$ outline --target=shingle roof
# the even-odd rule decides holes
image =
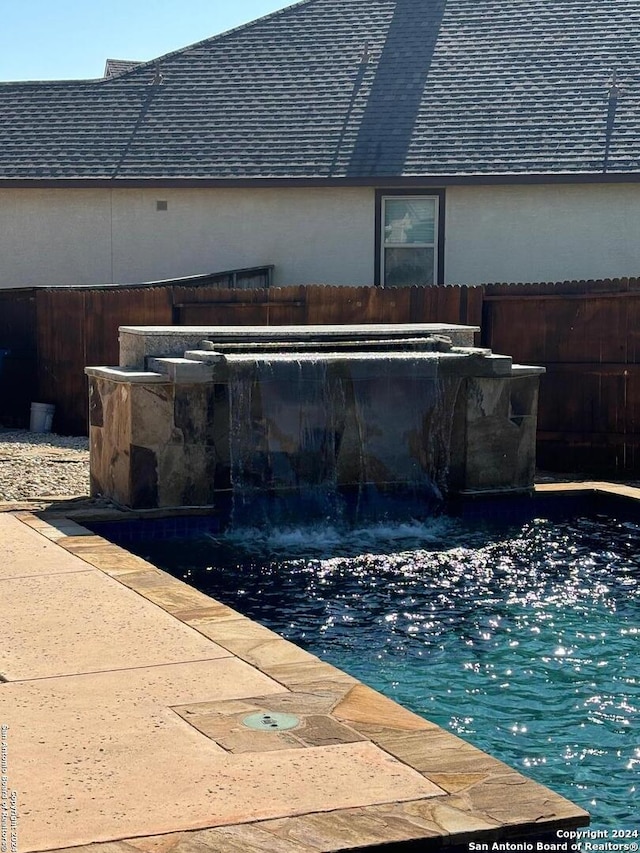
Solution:
[[[0,179],[139,179],[340,178],[602,172],[608,140],[608,172],[640,172],[640,2],[636,0],[305,0],[294,6],[108,79],[93,81],[0,84]],[[609,97],[614,70],[620,89],[618,98]]]
[[[114,77],[131,70],[142,63],[139,61],[126,60],[110,59],[108,58],[105,64],[104,77],[109,78]]]

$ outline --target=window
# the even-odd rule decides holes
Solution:
[[[437,284],[441,280],[439,250],[439,219],[440,195],[398,195],[380,195],[380,255],[379,282],[385,286],[430,285]]]

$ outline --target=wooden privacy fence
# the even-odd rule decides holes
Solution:
[[[542,364],[548,372],[541,380],[538,425],[538,466],[557,471],[581,472],[612,477],[636,477],[640,472],[640,279],[612,280],[536,285],[493,285],[484,287],[482,318],[482,341],[495,350],[512,355],[521,363]]]
[[[11,330],[12,341],[20,337],[18,327],[23,329],[22,350],[32,358],[21,374],[16,365],[0,376],[0,423],[25,426],[28,421],[29,400],[54,403],[56,407],[54,429],[62,434],[87,434],[87,385],[83,370],[85,365],[113,365],[118,363],[118,327],[122,325],[221,325],[425,322],[435,317],[451,322],[480,323],[481,298],[470,298],[466,288],[410,288],[398,290],[358,287],[296,286],[274,289],[233,290],[221,289],[216,283],[168,284],[114,287],[34,288],[27,291],[0,291],[0,318],[7,316],[5,306],[12,305],[13,317],[6,323],[0,319],[0,351]],[[13,400],[8,383],[13,389],[22,388],[19,399]]]
[[[482,326],[480,342],[523,363],[544,365],[548,371],[541,383],[538,444],[538,465],[554,470],[581,471],[612,476],[637,476],[640,471],[640,348],[640,279],[609,280],[548,284],[420,287],[398,288],[307,286],[237,290],[205,280],[103,288],[40,288],[0,292],[0,350],[10,350],[0,369],[0,424],[26,426],[30,400],[56,404],[55,430],[62,433],[87,434],[85,365],[117,364],[119,325],[210,325],[444,322]]]
[[[178,309],[173,309],[187,293],[209,290],[220,295],[249,293],[251,287],[266,291],[271,285],[273,266],[264,266],[220,272],[128,287],[119,285],[39,287],[0,290],[0,425],[21,427],[28,426],[31,401],[50,402],[56,405],[54,428],[64,434],[87,434],[86,395],[88,389],[82,369],[89,364],[118,364],[118,326],[128,324],[170,324],[180,322]]]

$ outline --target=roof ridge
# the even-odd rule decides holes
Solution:
[[[127,75],[132,75],[157,65],[168,59],[209,43],[224,39],[234,34],[261,24],[269,20],[289,13],[301,7],[313,4],[319,0],[296,0],[298,1],[257,18],[195,42],[146,61],[140,61],[137,67],[130,70]],[[115,78],[100,79],[96,82],[109,83]]]
[[[10,80],[0,81],[0,88],[11,87],[19,87],[23,88],[32,87],[42,87],[47,86],[56,87],[69,86],[74,85],[81,86],[89,84],[93,85],[103,79],[102,78],[82,78],[30,80]]]
[[[293,3],[255,19],[236,26],[190,44],[176,49],[149,60],[113,60],[108,57],[105,61],[127,61],[136,62],[136,66],[124,72],[129,77],[150,68],[170,58],[181,54],[205,44],[220,40],[236,33],[250,28],[276,17],[287,14],[296,9],[317,2],[317,0],[299,0]],[[0,87],[11,86],[28,86],[86,84],[109,84],[123,75],[117,75],[113,77],[82,78],[33,80],[0,80]]]

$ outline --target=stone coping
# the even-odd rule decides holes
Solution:
[[[535,485],[534,489],[536,493],[544,494],[546,493],[553,494],[590,492],[627,498],[636,501],[640,500],[640,487],[632,485],[627,485],[620,483],[613,483],[606,481],[569,481],[571,482],[541,483]]]
[[[296,341],[365,340],[369,342],[373,339],[378,338],[402,340],[408,337],[442,335],[450,337],[453,344],[471,346],[480,327],[438,323],[428,324],[382,324],[360,325],[286,326],[120,326],[119,331],[119,362],[121,366],[144,368],[146,358],[150,356],[181,356],[187,350],[196,348],[203,340],[247,344],[249,349],[252,343],[286,341]]]
[[[184,358],[176,356],[147,356],[148,371],[138,367],[106,366],[89,366],[84,369],[85,375],[121,383],[140,384],[227,382],[231,368],[238,365],[289,363],[301,364],[348,365],[353,380],[375,376],[377,366],[385,377],[392,366],[406,369],[407,363],[413,368],[412,375],[435,379],[448,376],[481,378],[538,375],[545,372],[545,368],[514,366],[510,357],[497,354],[485,354],[457,349],[450,352],[357,352],[349,353],[331,352],[267,353],[253,352],[225,354],[209,351],[186,350]],[[361,378],[361,364],[367,369]]]
[[[213,789],[210,822],[195,821],[191,829],[163,824],[142,835],[93,838],[90,847],[68,848],[95,853],[208,853],[258,853],[315,853],[344,850],[463,850],[472,841],[556,839],[555,831],[587,825],[588,814],[567,800],[519,774],[501,762],[406,709],[256,623],[99,536],[64,515],[17,512],[14,517],[48,541],[162,610],[162,614],[210,641],[231,679],[238,678],[231,665],[234,659],[273,686],[252,698],[225,699],[225,683],[206,701],[166,703],[179,724],[235,762],[274,762],[273,767],[296,767],[284,759],[297,756],[300,779],[289,778],[291,806],[276,817],[266,808],[242,819],[217,807]],[[397,786],[367,799],[363,788],[361,804],[332,809],[327,792],[340,782],[339,773],[367,762],[380,774],[385,755],[405,781],[407,796],[398,796]],[[303,721],[302,728],[276,734],[244,730],[238,722],[245,714],[265,710],[297,714]],[[312,807],[296,807],[296,786],[304,784],[306,763],[315,757],[319,772],[329,776],[318,780]],[[256,797],[250,771],[246,779],[247,802]],[[172,796],[170,785],[166,792],[168,809]],[[70,573],[58,575],[70,583]],[[78,844],[90,843],[80,834]],[[52,849],[45,845],[31,850]]]
[[[167,375],[139,369],[115,366],[96,366],[94,367],[86,367],[84,371],[86,375],[121,383],[134,384],[166,384],[170,381]]]
[[[148,370],[137,367],[109,366],[91,366],[84,369],[85,375],[120,383],[135,384],[199,383],[204,382],[225,381],[227,367],[234,364],[273,363],[294,361],[298,363],[349,364],[356,373],[358,364],[363,363],[369,366],[378,362],[386,371],[390,363],[409,363],[413,366],[419,365],[425,376],[450,375],[481,377],[500,377],[511,376],[515,378],[545,374],[546,368],[537,366],[514,364],[509,356],[465,348],[455,348],[448,352],[403,351],[399,352],[326,352],[264,353],[252,351],[222,354],[214,351],[196,350],[186,350],[183,356],[147,356]]]
[[[546,368],[542,366],[528,365],[516,364],[512,364],[511,375],[515,377],[535,375],[542,375],[546,373]]]
[[[224,360],[230,364],[251,362],[288,363],[309,362],[336,363],[360,361],[385,363],[390,361],[409,362],[439,362],[451,360],[458,361],[473,359],[480,363],[497,359],[511,363],[511,357],[491,354],[479,354],[471,350],[464,351],[461,347],[447,352],[427,351],[375,351],[329,352],[302,351],[298,352],[271,352],[265,353],[247,348],[246,352],[228,353],[219,353],[215,351],[206,351],[188,350],[188,361],[203,360],[223,356]],[[151,358],[152,362],[160,360]]]
[[[421,324],[361,324],[244,326],[121,326],[119,331],[134,335],[178,337],[196,335],[209,335],[214,339],[234,339],[240,341],[267,339],[272,340],[302,340],[321,337],[325,339],[338,337],[355,338],[370,338],[374,336],[406,336],[430,334],[442,334],[445,330],[479,332],[481,327],[459,324],[435,323],[423,323]]]

